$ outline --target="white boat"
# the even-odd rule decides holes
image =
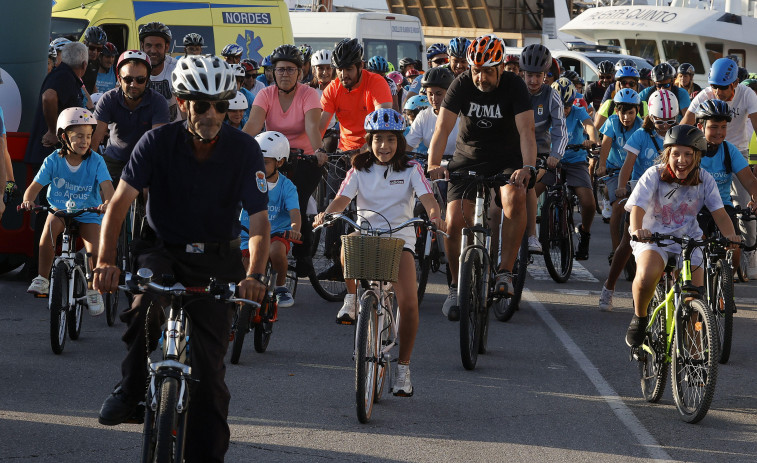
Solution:
[[[675,0],[657,4],[630,0],[624,3],[616,2],[606,5],[598,1],[588,5],[587,9],[558,30],[563,33],[572,35],[606,45],[618,45],[625,53],[642,57],[656,63],[673,58],[682,63],[691,63],[696,69],[695,81],[706,86],[706,77],[712,62],[721,57],[731,55],[738,59],[740,66],[757,72],[757,0]]]

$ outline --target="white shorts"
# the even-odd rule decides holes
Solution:
[[[662,247],[653,242],[645,242],[631,241],[631,245],[634,257],[638,260],[643,253],[650,250],[658,253],[661,257],[664,263],[667,264],[669,257],[673,256],[677,257],[676,262],[677,262],[676,266],[680,268],[682,264],[681,247],[679,244],[675,243]],[[703,256],[700,248],[695,248],[691,256],[692,271],[697,267],[701,266],[703,261]]]

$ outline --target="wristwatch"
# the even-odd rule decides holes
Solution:
[[[534,166],[528,165],[524,165],[523,168],[527,168],[530,170],[530,174],[532,177],[536,175],[536,170]]]
[[[253,278],[260,282],[260,283],[264,284],[265,275],[260,273],[251,273],[246,276],[246,278]]]

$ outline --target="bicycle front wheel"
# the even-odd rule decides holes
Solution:
[[[668,371],[666,321],[666,312],[663,307],[658,313],[651,325],[647,327],[644,345],[650,349],[652,353],[639,349],[639,368],[641,388],[645,400],[652,403],[658,402],[663,394]],[[664,285],[658,285],[647,312],[651,314],[655,308],[665,300],[666,294]]]
[[[417,284],[418,287],[417,292],[419,307],[423,299],[428,280],[429,273],[431,268],[431,255],[425,255],[426,244],[429,234],[425,226],[419,225],[415,226],[416,235],[415,252],[416,256],[415,260]]]
[[[467,370],[475,369],[481,340],[481,333],[480,312],[485,305],[485,301],[481,301],[483,280],[484,276],[479,253],[475,250],[472,250],[465,255],[461,268],[459,289],[460,293],[458,301],[460,313],[460,341],[461,357],[463,365]]]
[[[671,377],[673,385],[673,394],[676,405],[683,420],[693,424],[704,418],[711,404],[715,392],[719,352],[713,315],[703,302],[697,298],[685,303],[676,316],[675,339],[675,350],[672,364]]]
[[[313,235],[313,248],[311,253],[314,271],[309,278],[314,289],[322,298],[330,302],[339,302],[343,300],[347,292],[340,260],[341,246],[340,235],[345,234],[344,225],[340,223],[327,228],[316,231]]]
[[[65,262],[61,261],[53,268],[52,282],[49,295],[50,323],[50,335],[52,351],[56,354],[61,354],[65,346],[67,323],[69,283],[67,270],[68,268]]]
[[[374,402],[377,376],[377,359],[380,351],[379,344],[380,337],[377,312],[378,300],[375,294],[367,291],[361,300],[356,337],[355,355],[355,386],[356,408],[358,419],[361,423],[367,423],[370,419]]]
[[[71,340],[78,340],[80,336],[81,332],[83,317],[82,317],[85,304],[84,300],[78,299],[87,295],[87,283],[84,276],[84,273],[77,268],[73,271],[74,279],[74,299],[73,304],[69,307],[68,324],[68,335]]]
[[[381,328],[376,371],[377,380],[374,395],[374,402],[379,402],[385,389],[387,383],[390,376],[390,368],[389,357],[382,354],[384,348],[390,344],[391,340],[391,321],[390,316],[386,312],[390,310],[394,312],[394,298],[392,297],[391,303],[384,308],[384,314],[379,319],[378,324]]]
[[[567,214],[572,212],[570,205],[567,198],[561,197],[557,198],[548,196],[542,209],[542,219],[540,223],[540,238],[542,245],[545,265],[554,282],[563,283],[569,279],[573,265],[573,234],[568,225]]]
[[[233,341],[232,348],[232,352],[230,360],[231,364],[238,364],[240,358],[245,337],[250,330],[250,322],[252,315],[252,309],[250,305],[245,305],[238,311],[238,318],[232,328]]]
[[[714,299],[709,301],[712,308],[716,327],[717,326],[720,351],[719,363],[723,364],[727,363],[730,356],[733,331],[733,314],[735,310],[733,279],[733,271],[730,265],[727,261],[721,259],[717,262],[713,282],[714,287],[712,292]]]
[[[172,463],[175,461],[183,461],[180,457],[176,455],[178,450],[176,444],[179,438],[179,415],[177,408],[179,380],[171,377],[167,377],[163,379],[160,388],[160,399],[155,429],[156,436],[155,441],[155,463]]]

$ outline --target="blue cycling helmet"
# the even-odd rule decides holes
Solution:
[[[724,120],[731,123],[732,118],[731,111],[727,103],[721,100],[713,99],[705,101],[698,106],[696,113],[696,117],[697,123],[704,120],[715,119]]]
[[[404,118],[400,113],[390,108],[379,108],[366,116],[364,126],[365,132],[388,131],[403,131],[405,128],[405,122]]]
[[[420,110],[431,105],[425,95],[415,95],[406,101],[403,109],[413,111]]]
[[[427,60],[431,60],[435,56],[441,54],[446,54],[448,53],[446,45],[442,43],[436,43],[428,47],[426,51]]]
[[[388,63],[384,57],[380,56],[374,56],[368,60],[366,69],[369,71],[379,73],[384,73],[389,72]]]
[[[92,26],[87,28],[84,34],[84,42],[87,44],[103,45],[104,46],[107,41],[107,36],[103,29],[98,26]]]
[[[221,54],[225,57],[232,56],[241,56],[244,51],[240,45],[233,43],[234,44],[229,44],[224,47]]]
[[[624,66],[616,71],[615,76],[615,80],[619,80],[623,78],[633,78],[639,81],[640,75],[637,69],[633,67],[629,66]]]
[[[471,42],[470,40],[464,37],[457,37],[450,40],[448,48],[449,55],[458,58],[463,59],[466,57],[466,53],[467,49]]]
[[[263,59],[261,66],[265,68],[268,67],[272,67],[271,56],[270,54]]]
[[[623,88],[614,95],[613,100],[615,104],[621,104],[640,105],[641,103],[640,95],[632,89],[628,88]]]
[[[729,58],[720,58],[713,63],[708,77],[708,83],[711,85],[728,85],[734,82],[738,79],[738,64]]]

